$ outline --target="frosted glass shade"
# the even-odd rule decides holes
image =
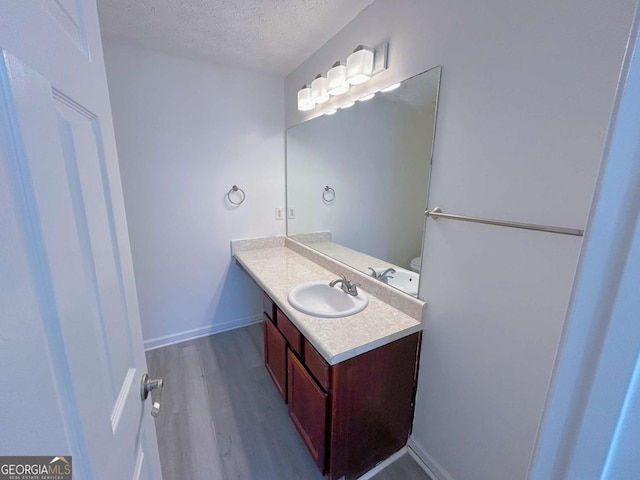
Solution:
[[[402,83],[398,82],[380,90],[380,91],[384,93],[393,91],[400,87]]]
[[[371,50],[363,47],[359,47],[347,58],[346,73],[347,81],[352,85],[356,85],[364,83],[371,78],[374,64],[374,52]]]
[[[327,72],[327,85],[328,93],[333,96],[340,95],[346,93],[349,89],[349,84],[346,78],[346,66],[337,63]]]
[[[327,78],[320,75],[313,80],[311,87],[311,97],[313,101],[317,104],[326,103],[329,99],[329,94],[327,90]]]
[[[297,95],[298,105],[298,111],[307,111],[312,110],[315,106],[315,102],[312,100],[311,95],[312,92],[309,86],[305,85],[299,90]]]
[[[364,96],[361,98],[357,100],[361,102],[367,101],[375,97],[375,92]]]

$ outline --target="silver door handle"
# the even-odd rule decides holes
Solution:
[[[150,392],[157,389],[157,393],[153,402],[151,413],[152,417],[157,417],[159,413],[162,390],[163,390],[164,382],[162,377],[157,378],[152,380],[146,372],[142,377],[141,382],[141,397],[143,401],[146,400]]]

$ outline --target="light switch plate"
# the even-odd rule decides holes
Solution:
[[[295,213],[295,207],[288,207],[288,211],[287,216],[288,219],[294,219],[296,218]]]
[[[281,207],[276,207],[275,210],[275,219],[278,220],[283,220],[284,218],[284,209]]]

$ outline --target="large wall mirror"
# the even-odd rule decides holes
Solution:
[[[417,295],[431,162],[441,67],[437,67],[405,80],[396,90],[378,93],[370,100],[357,102],[350,108],[338,109],[337,113],[318,117],[287,130],[287,233],[290,237],[355,268],[378,278],[410,295]]]

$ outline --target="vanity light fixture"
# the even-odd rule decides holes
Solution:
[[[311,88],[307,85],[303,85],[301,89],[297,92],[298,108],[299,111],[307,111],[311,110],[315,107],[315,103],[311,97]]]
[[[329,94],[327,90],[327,78],[319,74],[318,74],[311,84],[311,97],[313,101],[317,104],[326,103],[329,99]]]
[[[337,109],[334,109],[330,110],[324,113],[326,115],[332,115],[336,113],[337,111]]]
[[[375,92],[364,96],[357,100],[362,102],[367,101],[375,97]]]
[[[374,61],[374,51],[361,45],[359,45],[347,59],[346,76],[348,82],[352,85],[358,85],[364,83],[370,79],[373,73]]]
[[[401,82],[398,82],[380,90],[380,91],[384,93],[393,91],[394,90],[395,90],[401,86]]]
[[[387,69],[388,42],[384,42],[374,48],[370,48],[359,45],[347,59],[346,64],[336,61],[328,72],[326,77],[319,73],[312,82],[310,87],[305,84],[298,92],[298,110],[304,112],[312,110],[318,105],[328,102],[332,96],[338,96],[349,92],[351,85],[357,85],[367,82],[372,76]],[[335,110],[339,108],[348,108],[354,105],[354,101],[350,101],[340,106],[333,103],[325,108]],[[365,101],[374,97],[375,93],[363,96],[360,100]],[[394,84],[383,91],[389,91],[400,86]]]
[[[333,96],[344,94],[349,90],[349,84],[347,81],[346,74],[347,68],[337,60],[327,74],[327,85],[328,93]]]

